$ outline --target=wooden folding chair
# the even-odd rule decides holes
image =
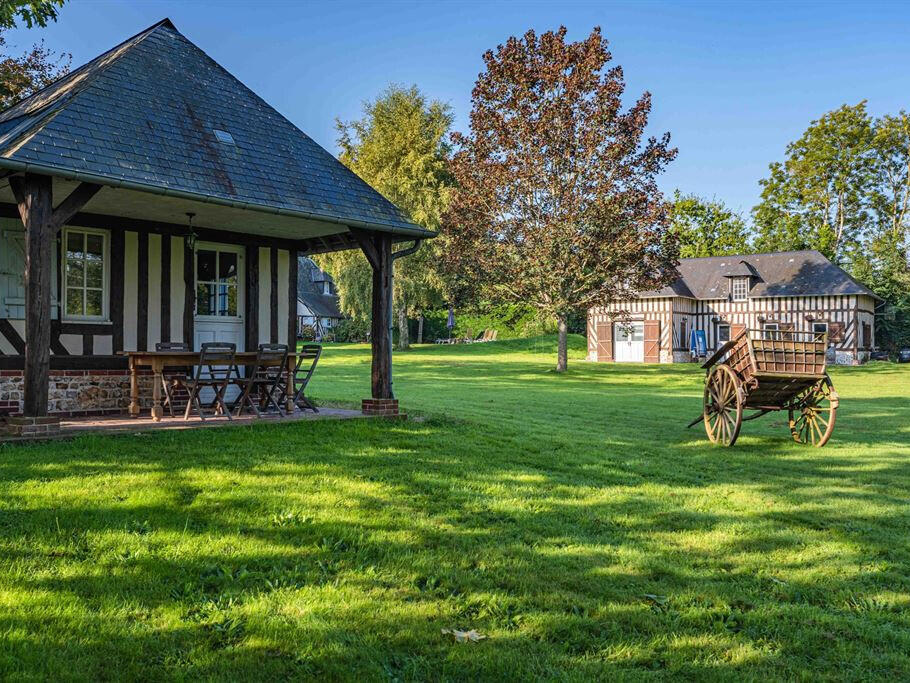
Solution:
[[[201,356],[192,378],[184,383],[189,393],[189,397],[183,419],[188,420],[194,401],[200,417],[205,422],[205,415],[200,394],[202,389],[209,388],[214,391],[214,397],[208,406],[213,409],[212,417],[217,416],[219,412],[230,420],[232,419],[224,401],[225,392],[233,377],[238,374],[235,364],[236,345],[232,343],[218,342],[209,342],[201,344]]]
[[[283,387],[282,402],[291,393],[293,397],[293,404],[303,410],[310,409],[315,413],[319,413],[318,408],[304,395],[307,385],[313,375],[322,352],[322,345],[311,344],[303,346],[298,354],[294,370],[287,379]]]
[[[236,415],[240,416],[245,405],[252,409],[261,418],[261,409],[267,409],[271,404],[282,417],[285,413],[281,405],[284,395],[282,381],[287,369],[288,346],[284,344],[259,344],[255,365],[247,368],[247,377],[236,377],[232,382],[242,388],[242,394],[232,407],[236,409]],[[252,400],[255,392],[256,401]]]
[[[174,390],[185,386],[187,371],[186,367],[176,367],[172,368],[165,368],[162,374],[162,384],[165,397],[163,405],[167,407],[170,413],[171,417],[175,416],[173,405],[173,394]],[[191,350],[188,344],[183,342],[156,342],[155,350],[159,352],[166,351],[186,352]]]

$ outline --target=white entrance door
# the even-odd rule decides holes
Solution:
[[[196,290],[194,328],[194,349],[200,350],[203,343],[216,341],[234,343],[238,352],[244,350],[245,334],[243,313],[244,309],[243,272],[243,247],[210,243],[198,243],[195,252],[195,272]],[[230,387],[226,396],[232,400],[239,390],[235,387]]]
[[[614,326],[615,332],[614,345],[615,362],[644,362],[644,322],[631,322],[627,324],[618,323]]]

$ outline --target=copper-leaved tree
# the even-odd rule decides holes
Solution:
[[[484,299],[530,303],[559,324],[558,372],[567,367],[567,317],[573,313],[660,286],[673,277],[677,255],[676,241],[668,231],[667,207],[655,179],[677,152],[669,147],[669,134],[645,139],[651,96],[646,92],[625,112],[621,101],[625,87],[621,67],[605,68],[612,58],[598,27],[583,42],[565,42],[566,28],[557,31],[514,37],[483,56],[485,67],[473,88],[469,135],[454,134],[458,150],[451,163],[457,187],[447,219],[446,258],[463,289],[480,288]]]

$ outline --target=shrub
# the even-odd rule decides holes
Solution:
[[[474,338],[487,329],[495,329],[498,333],[498,339],[524,338],[553,333],[556,329],[555,321],[542,319],[536,310],[528,305],[510,304],[500,305],[479,305],[475,309],[455,310],[455,327],[452,334],[456,337],[465,337],[469,332]],[[448,313],[447,309],[443,309],[425,313],[424,338],[429,341],[450,336],[446,325]]]
[[[367,340],[369,335],[370,325],[369,321],[350,318],[346,318],[338,322],[334,329],[335,341],[352,343],[363,342]]]
[[[316,340],[316,333],[314,327],[311,325],[303,325],[299,331],[298,338],[302,340],[307,342],[311,342]]]

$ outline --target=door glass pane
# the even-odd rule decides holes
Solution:
[[[643,341],[644,335],[643,328],[643,324],[635,324],[632,329],[632,333],[631,338],[632,341]]]
[[[67,289],[66,302],[66,314],[76,316],[84,314],[83,305],[83,289]]]
[[[69,232],[67,238],[67,259],[83,259],[83,233]]]
[[[199,315],[215,315],[215,304],[214,287],[213,285],[201,283],[197,285],[196,312]]]
[[[103,312],[102,307],[102,290],[98,289],[88,289],[86,292],[86,309],[85,314],[92,316],[101,316]]]
[[[221,282],[235,283],[237,276],[237,254],[232,252],[220,252],[218,260],[218,280]]]
[[[197,281],[211,282],[216,280],[216,252],[211,250],[199,250],[197,253]]]

